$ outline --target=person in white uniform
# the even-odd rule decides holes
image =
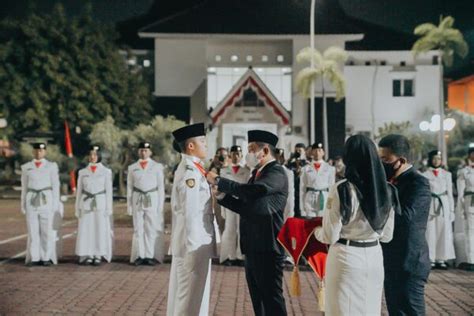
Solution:
[[[133,216],[133,220],[134,230],[132,240],[132,246],[130,262],[136,265],[146,264],[149,265],[155,265],[157,261],[162,263],[164,258],[164,214],[163,214],[165,195],[164,186],[164,166],[150,158],[152,154],[150,142],[141,142],[138,147],[139,160],[128,167],[127,186],[127,197],[128,215]]]
[[[53,221],[56,215],[60,213],[61,207],[59,189],[60,185],[58,167],[55,162],[51,162],[45,159],[47,149],[45,143],[34,143],[33,148],[34,159],[22,165],[21,184],[22,188],[21,195],[21,212],[26,215],[26,220],[28,231],[28,235],[25,264],[29,266],[36,265],[41,265],[48,266],[52,263],[57,264],[56,241],[57,237],[53,227]]]
[[[346,179],[340,181],[330,188],[327,204],[324,211],[322,227],[318,227],[315,231],[315,236],[319,241],[330,245],[326,266],[326,281],[325,299],[326,315],[381,315],[381,307],[384,276],[383,257],[380,242],[389,242],[392,238],[394,223],[394,212],[399,210],[395,187],[387,183],[385,173],[374,143],[366,137],[361,135],[356,135],[349,138],[345,144],[343,160],[346,165]]]
[[[206,316],[209,311],[211,258],[216,256],[216,237],[214,227],[214,215],[212,207],[211,189],[206,179],[206,173],[201,161],[207,157],[207,146],[204,123],[200,123],[183,127],[172,132],[178,148],[181,153],[182,159],[175,173],[171,197],[172,223],[171,243],[170,247],[172,258],[168,295],[167,316]]]
[[[295,213],[294,211],[295,205],[295,198],[294,175],[293,171],[288,168],[285,163],[285,156],[284,149],[280,148],[277,148],[277,152],[276,159],[283,167],[287,176],[288,180],[288,196],[287,201],[284,212],[284,222],[289,217],[294,217]]]
[[[466,256],[466,263],[463,265],[466,270],[470,271],[474,271],[474,147],[470,147],[468,153],[467,166],[460,170],[457,177],[458,201],[459,209],[464,216],[459,216],[459,220],[462,224],[462,218],[464,217],[464,240]]]
[[[220,257],[220,263],[227,265],[242,265],[243,261],[243,256],[240,247],[240,231],[239,227],[240,223],[240,215],[227,209],[222,206],[222,214],[225,221],[225,225],[221,240]],[[243,156],[241,146],[232,146],[230,150],[231,164],[225,167],[220,170],[220,176],[240,183],[247,183],[250,177],[250,169],[242,164],[242,160]]]
[[[300,183],[300,204],[302,208],[301,212],[302,216],[311,217],[322,216],[326,203],[329,189],[335,182],[336,172],[335,168],[324,161],[325,152],[322,143],[316,143],[312,145],[312,151],[313,161],[309,163],[302,169]]]
[[[442,159],[441,151],[433,150],[428,155],[428,169],[423,174],[429,181],[430,185],[432,200],[427,226],[426,234],[429,250],[429,255],[432,268],[447,269],[448,267],[446,261],[455,258],[454,243],[453,236],[452,223],[455,217],[454,210],[454,203],[452,187],[452,174],[441,167]]]
[[[102,258],[109,262],[112,258],[113,228],[113,198],[112,171],[104,166],[101,162],[100,146],[93,145],[90,149],[88,158],[89,162],[88,166],[79,171],[76,195],[75,214],[78,219],[78,230],[76,244],[76,255],[79,256],[79,263],[89,265],[100,265]]]

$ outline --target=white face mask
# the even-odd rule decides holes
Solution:
[[[253,169],[254,168],[259,165],[260,161],[259,161],[261,158],[260,159],[256,156],[258,156],[258,153],[252,153],[248,152],[246,156],[246,162],[249,167]]]

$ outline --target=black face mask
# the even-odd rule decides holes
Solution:
[[[396,173],[401,167],[401,165],[397,168],[394,167],[397,162],[401,160],[399,159],[397,159],[397,160],[391,163],[387,163],[383,162],[383,166],[386,174],[387,180],[389,181],[393,178]]]

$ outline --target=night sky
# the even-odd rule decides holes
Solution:
[[[456,19],[455,26],[462,31],[471,48],[470,54],[463,62],[463,67],[458,63],[456,68],[464,68],[467,64],[470,69],[474,69],[474,0],[362,0],[338,0],[346,14],[360,20],[388,27],[402,32],[411,33],[416,25],[426,22],[438,23],[440,14],[451,15]],[[92,0],[94,18],[105,23],[116,23],[148,14],[148,22],[151,15],[160,13],[149,12],[155,1],[158,3],[155,7],[168,9],[172,6],[185,6],[200,1],[182,0],[171,0],[165,1],[155,0]],[[78,14],[87,2],[83,0],[6,0],[2,1],[3,9],[0,13],[0,17],[4,18],[5,16],[21,17],[25,15],[30,3],[34,3],[35,12],[49,12],[56,2],[62,2],[68,14],[73,15]],[[297,1],[311,1],[309,0],[293,0]],[[220,0],[224,2],[233,0]]]

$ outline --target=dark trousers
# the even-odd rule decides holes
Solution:
[[[385,270],[385,275],[384,286],[387,308],[390,316],[407,315],[425,315],[425,307],[424,294],[426,279],[417,276],[411,275],[403,271],[395,271]]]
[[[282,287],[283,268],[284,256],[271,253],[259,253],[259,254],[245,253],[245,266],[246,278],[254,310],[256,316],[283,316],[287,315],[286,307]]]

